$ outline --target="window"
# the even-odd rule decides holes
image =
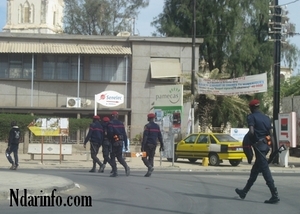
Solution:
[[[217,142],[212,135],[211,137],[210,135],[210,140],[211,144],[217,144]]]
[[[52,80],[78,80],[78,56],[60,55],[44,55],[43,60],[43,79]],[[83,77],[83,58],[80,58],[80,78],[82,81]]]
[[[208,135],[205,135],[201,134],[198,139],[197,142],[199,144],[207,144],[208,142]]]
[[[197,135],[193,135],[189,136],[189,137],[185,139],[185,143],[191,144],[195,144],[194,143],[197,137]]]
[[[8,54],[0,54],[0,78],[8,78],[8,70],[9,66],[7,65],[9,65],[8,60]]]
[[[30,54],[0,54],[0,78],[22,79],[31,79],[32,77],[32,55]],[[34,70],[36,67],[36,60],[34,60]]]
[[[90,58],[90,80],[93,81],[98,81],[113,82],[115,81],[120,82],[125,81],[126,75],[125,57],[107,57],[95,56]]]
[[[214,134],[215,138],[216,137],[219,142],[239,142],[238,140],[234,138],[227,134]]]
[[[28,2],[25,2],[23,10],[24,10],[24,20],[23,18],[24,22],[25,23],[30,23],[30,8]]]

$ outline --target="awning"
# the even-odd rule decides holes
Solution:
[[[181,68],[180,64],[179,59],[163,58],[152,58],[150,63],[151,65],[151,78],[163,78],[180,77],[181,73]]]
[[[72,44],[52,43],[22,42],[0,42],[0,53],[33,53],[56,54],[112,54],[131,55],[131,47],[126,47],[114,45],[110,45],[88,44]]]

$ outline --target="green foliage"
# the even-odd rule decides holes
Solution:
[[[268,40],[269,5],[269,1],[235,0],[228,1],[224,0],[213,1],[201,0],[196,0],[196,38],[204,38],[204,42],[200,47],[199,54],[203,60],[205,66],[200,66],[200,73],[211,72],[210,78],[215,79],[234,78],[247,75],[259,74],[267,72],[268,80],[272,76],[271,69],[274,65],[273,61],[274,43]],[[196,102],[198,102],[198,108],[195,113],[199,118],[199,122],[200,126],[216,127],[225,127],[229,121],[232,126],[243,127],[246,122],[246,116],[249,112],[248,103],[251,99],[256,98],[262,101],[262,111],[271,109],[273,95],[269,97],[268,93],[261,93],[254,96],[222,96],[204,95],[196,96]],[[192,37],[193,31],[193,15],[194,1],[186,0],[166,0],[163,11],[160,15],[155,18],[152,24],[156,29],[156,34],[171,37]],[[290,45],[289,48],[283,46],[282,53],[284,58],[290,65],[297,60],[297,50]],[[190,82],[184,85],[184,89],[188,90]],[[290,90],[295,91],[297,86],[294,87],[290,86]],[[187,92],[184,100],[189,100]]]
[[[35,115],[35,116],[24,114],[0,114],[0,140],[5,142],[8,138],[9,131],[11,128],[11,122],[13,121],[17,121],[17,125],[18,125],[23,135],[26,131],[29,131],[28,126],[34,119],[39,118],[44,118],[44,116],[39,116]],[[91,119],[84,118],[80,119],[73,118],[69,118],[69,132],[74,132],[78,130],[86,130],[89,126],[92,121],[91,120]]]
[[[119,32],[123,31],[127,31],[131,32],[131,26],[132,18],[137,16],[138,10],[145,7],[149,5],[149,0],[65,0],[64,19],[63,18],[64,26],[64,32],[70,34],[95,35],[114,35]]]
[[[8,139],[9,132],[11,128],[11,122],[13,121],[17,121],[17,125],[18,125],[20,129],[22,134],[23,134],[28,130],[27,126],[33,121],[34,117],[30,115],[16,114],[0,114],[0,140],[5,141]]]

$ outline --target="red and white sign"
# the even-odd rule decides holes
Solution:
[[[295,111],[290,113],[283,113],[279,114],[279,136],[278,143],[279,141],[279,146],[284,145],[288,147],[296,147],[297,131],[297,119]]]
[[[99,94],[96,94],[95,97],[95,102],[96,102],[104,106],[109,107],[114,107],[120,105],[124,103],[124,95],[119,93],[115,91],[104,91]]]

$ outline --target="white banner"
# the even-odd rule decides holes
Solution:
[[[198,93],[201,94],[227,95],[234,95],[249,94],[265,92],[267,91],[267,75],[268,74],[265,73],[261,74],[241,77],[230,79],[209,79],[199,78],[198,81]]]

